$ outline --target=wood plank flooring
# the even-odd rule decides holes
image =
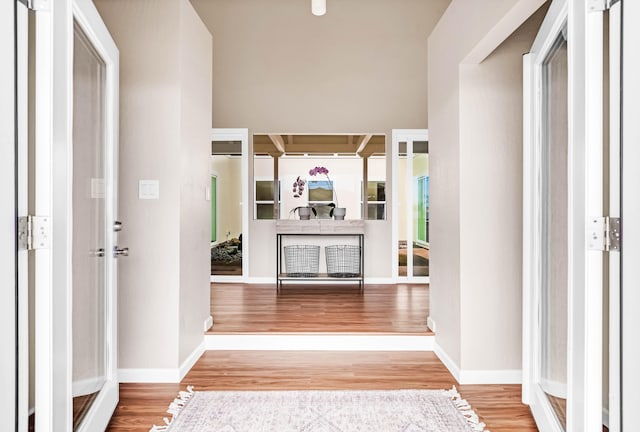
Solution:
[[[433,352],[220,351],[206,351],[180,384],[121,384],[120,402],[107,430],[115,432],[146,432],[154,424],[163,424],[162,417],[169,417],[166,410],[179,391],[192,384],[197,390],[205,390],[396,389],[449,389],[457,382]],[[211,334],[328,332],[363,333],[429,334],[425,325],[429,306],[428,285],[366,285],[363,295],[357,286],[303,285],[285,285],[278,295],[274,285],[216,284],[212,285],[212,315],[215,321]],[[527,406],[521,404],[521,385],[474,385],[458,387],[463,397],[467,399],[492,432],[533,432],[537,429]]]
[[[287,390],[310,389],[428,389],[450,388],[457,383],[433,352],[331,352],[243,351],[207,351],[180,384],[122,384],[119,404],[107,430],[114,432],[147,432],[153,424],[163,424],[162,418],[169,416],[165,411],[178,392],[191,384],[198,390]],[[491,432],[533,432],[537,429],[527,406],[520,404],[521,385],[464,385],[458,387],[459,392],[473,407]]]
[[[214,324],[209,333],[214,334],[270,332],[275,333],[307,332],[386,333],[408,333],[431,334],[426,325],[429,308],[429,289],[427,284],[366,285],[362,294],[357,285],[304,285],[284,284],[279,295],[274,285],[257,285],[222,283],[214,283],[211,290],[211,308]]]

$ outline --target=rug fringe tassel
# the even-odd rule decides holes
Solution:
[[[149,432],[162,432],[167,431],[177,415],[182,411],[188,401],[190,400],[194,393],[193,386],[188,386],[186,391],[180,391],[177,398],[171,403],[167,411],[168,413],[172,415],[171,419],[167,418],[168,417],[163,418],[165,425],[160,425],[162,426],[155,425],[151,428]]]
[[[485,429],[486,424],[480,421],[478,416],[467,401],[461,397],[454,385],[451,390],[445,391],[446,396],[450,397],[455,406],[459,411],[465,418],[467,422],[471,427],[474,432],[491,432]]]

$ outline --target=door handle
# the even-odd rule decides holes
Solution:
[[[120,232],[122,229],[123,225],[121,221],[114,221],[114,223],[113,228],[114,232]]]
[[[104,248],[100,248],[92,252],[91,255],[94,257],[104,257],[105,255],[105,250]]]
[[[113,253],[114,257],[124,256],[128,256],[129,254],[129,248],[127,247],[120,248],[116,246],[115,245]]]

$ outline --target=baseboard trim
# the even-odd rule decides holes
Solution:
[[[153,368],[155,369],[148,368],[144,369],[132,368],[118,369],[118,378],[120,383],[176,383],[180,382],[180,373],[179,368]]]
[[[276,283],[276,278],[274,277],[247,277],[244,282],[250,284],[270,284],[275,285]]]
[[[205,343],[204,338],[202,341],[194,350],[185,360],[181,365],[179,369],[179,382],[181,381],[195,364],[205,351]]]
[[[436,333],[436,324],[434,320],[433,320],[431,316],[428,316],[427,319],[427,326],[432,332]]]
[[[365,277],[364,284],[381,285],[386,285],[395,284],[399,282],[395,279],[390,277]],[[249,277],[244,280],[245,283],[252,284],[270,284],[275,285],[276,281],[275,277]],[[326,284],[326,281],[301,280],[294,282],[298,285]],[[344,281],[336,280],[331,283],[336,283],[353,284],[353,281]],[[218,282],[224,282],[224,280],[215,280]]]
[[[297,334],[293,335],[251,334],[244,335],[205,335],[206,350],[229,350],[304,351],[433,351],[434,336],[410,335],[320,335]]]
[[[380,285],[386,285],[395,284],[399,282],[394,278],[388,277],[366,277],[365,275],[365,284]]]
[[[213,318],[212,316],[208,316],[204,322],[204,332],[206,333],[213,325]]]
[[[434,352],[447,368],[459,384],[522,384],[522,369],[497,370],[469,370],[461,369],[441,347],[434,340]]]
[[[520,369],[506,370],[463,370],[460,371],[460,378],[459,380],[460,384],[522,384],[522,372]]]
[[[453,376],[460,385],[460,370],[457,364],[451,358],[440,346],[435,340],[434,343],[434,352]]]
[[[203,340],[185,360],[178,368],[124,368],[118,370],[118,378],[120,383],[179,383],[189,371],[205,351],[205,341]]]

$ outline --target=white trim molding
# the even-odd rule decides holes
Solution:
[[[120,383],[176,383],[180,382],[179,375],[180,373],[178,368],[171,368],[143,369],[132,368],[130,369],[118,369],[118,379]]]
[[[119,382],[124,383],[179,383],[186,375],[195,364],[205,351],[205,341],[203,340],[185,360],[178,368],[124,368],[118,370],[118,374]]]
[[[205,335],[206,350],[251,350],[258,351],[262,350],[269,351],[279,350],[288,351],[433,351],[434,337],[429,335],[360,335],[348,334],[344,335],[324,334],[245,334],[241,335]]]
[[[213,318],[214,317],[210,316],[206,318],[204,322],[204,332],[207,332],[213,325]]]
[[[461,370],[459,382],[461,384],[522,384],[522,369],[507,369],[505,370]]]
[[[186,375],[195,364],[198,361],[205,351],[205,341],[203,340],[194,350],[183,362],[180,366],[179,371],[179,378],[178,382],[180,382]]]
[[[434,343],[434,351],[435,353],[449,371],[454,377],[459,384],[460,382],[460,370],[458,366],[445,351],[439,345],[436,340]]]
[[[480,384],[522,384],[522,369],[488,370],[467,370],[461,369],[441,347],[435,341],[433,342],[434,352],[447,368],[459,384],[471,385]]]
[[[427,319],[427,326],[431,331],[435,333],[436,331],[436,323],[434,319],[430,316],[428,316]]]
[[[367,284],[376,285],[391,285],[399,282],[393,277],[365,277],[364,283],[365,285],[365,289]],[[275,276],[263,277],[259,277],[249,277],[244,279],[244,282],[250,284],[259,284],[261,285],[270,284],[276,285],[276,280]],[[299,281],[296,281],[296,285],[300,285],[307,284],[311,285],[316,284],[326,284],[326,282],[309,280],[303,280]],[[348,282],[336,280],[333,283],[353,284],[353,282]],[[222,280],[216,279],[211,282],[226,282]],[[419,281],[422,283],[425,281]]]

